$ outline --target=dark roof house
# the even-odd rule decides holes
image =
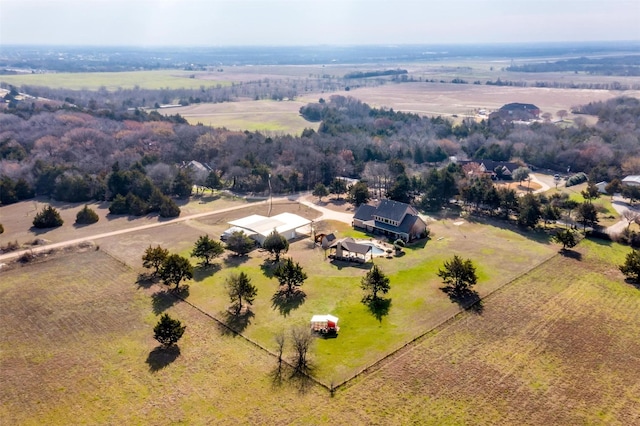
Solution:
[[[427,227],[426,223],[419,217],[417,210],[408,204],[403,203],[390,200],[382,200],[378,206],[366,205],[361,205],[355,212],[352,224],[355,228],[365,229],[368,232],[385,235],[393,239],[401,239],[405,241],[411,241],[422,237]]]
[[[521,103],[510,103],[503,106],[497,111],[491,114],[489,118],[500,118],[509,121],[519,120],[526,121],[536,119],[539,117],[541,110],[533,104]]]

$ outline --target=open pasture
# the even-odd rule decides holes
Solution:
[[[604,101],[621,95],[640,96],[640,91],[615,91],[580,89],[531,88],[433,83],[388,83],[382,86],[358,88],[345,91],[305,94],[292,101],[264,101],[244,100],[228,103],[191,105],[186,107],[172,108],[162,112],[169,114],[178,113],[194,125],[200,123],[217,127],[223,127],[233,130],[244,130],[281,133],[299,135],[304,128],[318,129],[318,123],[308,122],[299,115],[300,107],[313,102],[317,102],[320,97],[327,99],[333,95],[350,96],[377,108],[386,108],[428,116],[475,116],[479,110],[493,111],[510,102],[532,103],[536,105],[544,112],[549,112],[554,116],[560,110],[570,111],[572,107],[598,101]]]
[[[232,85],[230,81],[217,79],[196,79],[197,72],[174,70],[161,70],[156,71],[106,72],[25,74],[15,75],[0,75],[0,81],[17,86],[25,85],[42,86],[57,88],[64,88],[76,90],[98,90],[102,88],[111,91],[119,89],[131,89],[135,87],[146,89],[180,88],[197,89],[201,87],[222,86]]]
[[[249,130],[269,134],[287,134],[300,135],[305,128],[318,129],[320,123],[313,123],[306,120],[299,114],[299,108],[309,103],[297,100],[281,101],[261,100],[257,101],[247,100],[212,104],[198,104],[161,110],[160,112],[169,115],[179,114],[193,124],[201,124],[218,128],[241,131]]]
[[[632,424],[640,417],[637,374],[640,368],[636,327],[640,310],[640,293],[637,288],[625,283],[614,265],[621,262],[629,248],[584,240],[570,257],[555,256],[486,298],[482,313],[465,312],[442,325],[329,396],[327,391],[312,385],[300,392],[296,382],[273,385],[275,358],[241,338],[222,333],[213,320],[184,302],[151,303],[157,288],[137,287],[136,272],[99,250],[69,255],[0,273],[0,316],[4,338],[0,343],[0,380],[0,416],[12,424],[127,423],[310,424],[575,424]],[[151,330],[161,310],[187,323],[185,337],[179,342],[179,357],[159,357]],[[195,303],[194,291],[204,283],[193,282],[188,302]],[[249,328],[260,326],[264,320],[258,314]],[[344,338],[348,326],[334,342]],[[334,360],[346,354],[334,353]]]

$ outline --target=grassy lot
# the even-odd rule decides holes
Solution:
[[[254,315],[241,328],[244,335],[266,347],[272,345],[274,335],[294,324],[306,325],[313,314],[332,313],[340,318],[340,336],[335,339],[318,339],[314,353],[315,375],[324,383],[328,385],[342,382],[396,349],[455,314],[460,309],[438,288],[442,285],[436,275],[444,260],[450,258],[452,253],[462,253],[476,262],[480,279],[477,291],[482,295],[488,294],[555,253],[556,247],[548,244],[543,234],[521,234],[497,225],[444,220],[430,224],[433,234],[433,239],[405,249],[405,255],[391,259],[379,258],[374,260],[390,278],[392,289],[388,296],[391,302],[388,314],[377,317],[361,301],[360,281],[371,265],[359,266],[338,262],[331,262],[320,248],[314,248],[308,238],[292,244],[289,255],[302,265],[310,277],[303,287],[306,297],[298,307],[288,309],[272,303],[271,297],[277,291],[277,280],[269,278],[272,267],[266,252],[255,251],[248,258],[238,259],[231,257],[217,261],[215,267],[199,271],[196,281],[190,288],[189,301],[222,321],[227,321],[225,312],[229,303],[224,284],[229,275],[241,271],[246,272],[258,288],[258,294],[252,310]],[[338,232],[339,236],[370,237],[341,224],[332,222],[321,226]],[[509,247],[511,263],[504,265],[501,254],[505,246]],[[187,256],[190,248],[184,248],[183,254]]]
[[[44,86],[57,88],[97,90],[103,87],[111,91],[119,89],[130,89],[137,86],[144,89],[181,88],[198,89],[203,86],[208,87],[220,85],[225,86],[231,85],[231,81],[221,80],[206,80],[190,77],[195,76],[199,73],[174,70],[156,71],[118,72],[76,73],[55,73],[41,74],[7,75],[0,76],[0,81],[17,86],[24,85]]]
[[[638,369],[640,364],[636,325],[640,317],[640,293],[636,287],[625,283],[613,264],[620,263],[628,249],[614,244],[584,240],[572,257],[557,256],[526,274],[487,299],[482,316],[468,312],[421,340],[419,344],[393,357],[374,373],[353,382],[333,398],[331,407],[321,407],[298,420],[295,424],[329,424],[343,422],[347,417],[351,423],[408,424],[633,424],[640,418]]]
[[[275,358],[241,338],[222,333],[213,320],[187,304],[153,296],[158,289],[135,286],[136,271],[100,251],[72,254],[0,273],[0,322],[4,339],[0,340],[0,417],[9,424],[120,424],[124,423],[311,424],[633,424],[640,414],[637,324],[640,319],[640,291],[624,282],[616,267],[629,249],[612,243],[583,240],[570,257],[555,256],[486,298],[483,313],[464,312],[339,390],[333,398],[322,388],[287,381],[278,387],[273,380]],[[187,332],[179,344],[180,354],[176,357],[157,355],[151,329],[163,310],[187,323]],[[216,282],[200,281],[192,283],[189,301],[194,304],[202,287],[222,285],[221,275]],[[361,329],[345,323],[338,339],[317,342],[336,344]],[[267,327],[256,305],[256,315],[247,330]],[[392,289],[392,312],[402,305],[398,284]],[[333,363],[353,354],[335,350],[331,357]],[[376,333],[383,336],[391,318],[385,318]],[[316,297],[307,283],[308,305]],[[322,360],[321,345],[314,350],[314,359]],[[488,229],[490,234],[507,230]],[[367,314],[358,317],[367,324]],[[492,275],[485,266],[483,276]]]

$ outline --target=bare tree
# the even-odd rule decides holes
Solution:
[[[294,351],[294,358],[293,362],[294,370],[294,375],[302,374],[305,375],[308,373],[309,369],[308,353],[313,342],[313,337],[310,331],[310,329],[304,326],[298,326],[291,329],[291,339]]]
[[[622,214],[623,218],[627,221],[627,228],[628,230],[631,225],[631,224],[637,222],[640,217],[640,212],[634,211],[636,210],[626,209]]]
[[[567,111],[563,109],[556,112],[556,114],[560,120],[561,121],[562,121],[568,116],[568,112]]]

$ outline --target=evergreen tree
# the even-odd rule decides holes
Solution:
[[[251,251],[255,245],[255,241],[248,237],[244,232],[240,231],[236,231],[231,234],[228,238],[226,242],[226,248],[240,256],[245,255]]]
[[[298,287],[302,286],[304,282],[307,278],[307,274],[303,271],[301,266],[290,258],[287,258],[284,262],[277,267],[274,273],[274,277],[278,280],[281,287],[285,286],[285,291],[288,295],[292,295]]]
[[[198,238],[192,251],[191,256],[203,259],[206,266],[210,265],[210,260],[219,256],[224,252],[224,248],[222,244],[218,241],[212,239],[207,235],[203,235]]]
[[[154,274],[157,275],[161,266],[167,258],[169,254],[168,250],[163,248],[159,245],[156,247],[149,246],[142,257],[143,265],[146,269],[154,268]]]
[[[186,328],[180,321],[172,318],[166,313],[164,313],[154,328],[154,337],[164,348],[168,348],[176,344],[183,335]]]
[[[62,226],[64,222],[60,216],[59,212],[54,208],[52,206],[48,205],[40,212],[35,215],[33,222],[33,226],[37,228],[49,228]]]
[[[634,250],[626,255],[625,262],[624,264],[619,266],[620,271],[629,279],[637,283],[640,282],[640,251],[634,249]]]
[[[286,253],[289,248],[289,244],[288,240],[274,229],[264,241],[262,247],[267,251],[275,256],[275,262],[279,262],[281,252],[282,253]]]
[[[459,294],[468,291],[471,287],[477,283],[476,269],[471,260],[469,259],[464,260],[455,254],[452,259],[444,262],[443,269],[439,269],[437,274],[447,286],[448,291]]]
[[[254,299],[257,294],[257,289],[251,282],[250,278],[243,271],[238,274],[232,274],[226,281],[227,290],[234,309],[235,315],[237,315],[241,312],[243,305],[243,301],[250,305],[252,305]]]
[[[193,278],[193,267],[190,263],[189,260],[177,254],[170,254],[163,262],[159,270],[159,276],[166,285],[175,285],[174,291],[178,290],[181,281],[191,279]]]
[[[90,208],[85,204],[84,208],[79,211],[76,216],[76,224],[92,224],[98,222],[99,218],[96,212]]]
[[[379,299],[378,293],[387,294],[390,289],[390,279],[379,269],[377,265],[374,265],[372,269],[361,279],[361,287],[366,293],[363,299],[363,302],[377,302]]]

